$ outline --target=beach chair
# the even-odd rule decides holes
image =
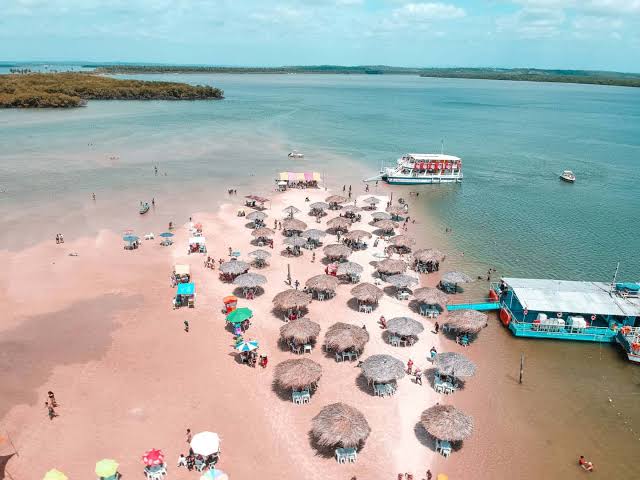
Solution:
[[[355,463],[357,459],[357,450],[354,448],[347,448],[343,450],[345,450],[345,454],[347,457],[347,461],[350,463]]]
[[[297,405],[302,404],[301,393],[297,391],[293,391],[292,394],[292,402]]]
[[[389,343],[393,346],[399,347],[400,345],[400,337],[395,336],[391,336],[389,339]]]
[[[335,356],[336,360],[336,362],[344,361],[344,358],[342,353],[340,352],[336,352]]]
[[[303,348],[303,352],[306,353],[312,353],[312,345],[310,344],[304,344]]]
[[[317,292],[317,299],[320,301],[324,301],[325,299],[325,293],[323,292]]]
[[[336,448],[335,453],[336,459],[338,463],[343,464],[347,463],[348,459],[348,455],[346,451],[348,449],[340,448]]]

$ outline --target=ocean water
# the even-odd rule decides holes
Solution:
[[[640,281],[640,89],[613,87],[424,78],[404,76],[247,75],[137,75],[132,78],[172,80],[214,85],[226,91],[223,101],[167,102],[90,102],[86,108],[61,111],[0,111],[0,248],[19,249],[58,234],[91,233],[101,228],[160,230],[168,221],[183,222],[193,211],[210,210],[225,199],[228,187],[268,195],[276,171],[321,171],[328,186],[354,185],[356,192],[362,192],[362,179],[376,173],[383,162],[390,164],[403,153],[441,151],[463,157],[465,179],[462,185],[378,188],[408,198],[430,237],[444,241],[451,255],[448,264],[480,276],[490,265],[506,276],[609,280],[620,261],[619,279]],[[502,479],[514,463],[522,466],[520,478],[574,478],[574,457],[583,452],[594,457],[599,468],[613,478],[637,478],[640,474],[634,458],[640,440],[639,371],[611,346],[516,340],[494,321],[470,351],[483,372],[469,390],[483,393],[483,401],[462,395],[460,401],[470,413],[480,416],[487,408],[496,410],[495,421],[478,421],[476,440],[469,441],[447,468],[451,473],[482,466],[482,474]],[[513,386],[521,352],[527,356],[526,387]],[[156,198],[156,211],[141,218],[137,211],[139,201]],[[578,181],[571,186],[557,179],[564,168],[574,170]],[[305,153],[305,160],[289,160],[285,155],[294,148]],[[485,282],[469,289],[478,295],[486,290]],[[495,452],[495,439],[505,440],[499,452]],[[542,467],[535,459],[548,459]]]

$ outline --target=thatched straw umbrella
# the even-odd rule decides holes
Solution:
[[[328,234],[325,231],[317,229],[309,229],[302,232],[300,236],[306,238],[311,242],[317,245],[321,240],[321,239]]]
[[[274,381],[283,388],[295,390],[304,388],[315,387],[322,376],[322,367],[314,361],[306,358],[300,359],[292,359],[283,361],[275,367],[274,374]]]
[[[474,310],[463,309],[447,312],[447,320],[445,324],[449,329],[462,333],[477,333],[485,327],[487,326],[488,317],[484,313]]]
[[[250,273],[245,273],[238,276],[234,279],[233,283],[243,288],[249,288],[253,289],[266,283],[267,281],[266,277],[260,274],[249,272]]]
[[[360,353],[364,348],[365,344],[369,341],[369,333],[364,329],[355,325],[338,322],[330,327],[325,334],[325,345],[327,350],[333,351],[338,353],[350,350],[354,350]]]
[[[321,212],[329,208],[329,204],[325,202],[315,202],[310,204],[309,206],[312,211],[312,213],[315,212]]]
[[[396,227],[397,229],[399,225],[391,220],[386,220],[382,219],[384,220],[378,220],[374,223],[374,227],[375,227],[381,230],[386,233],[392,233]]]
[[[421,424],[426,431],[436,439],[455,442],[462,441],[470,436],[473,432],[473,419],[451,405],[441,405],[437,404],[424,411],[421,416]]]
[[[344,216],[351,219],[356,217],[356,213],[362,210],[361,208],[356,206],[357,205],[348,205],[344,207],[343,207],[342,211],[344,212]]]
[[[337,274],[340,275],[345,275],[350,276],[352,280],[359,277],[362,273],[364,269],[360,264],[353,262],[343,262],[338,265]]]
[[[477,367],[473,362],[461,354],[453,352],[446,352],[442,353],[438,353],[433,359],[433,364],[441,374],[458,378],[471,377],[476,373]]]
[[[337,217],[332,219],[327,222],[327,227],[337,232],[337,231],[346,232],[351,227],[351,222],[348,218],[344,217]]]
[[[344,244],[332,244],[330,245],[326,245],[323,250],[325,256],[331,260],[345,259],[352,254],[352,250]]]
[[[294,214],[299,213],[300,211],[297,207],[293,206],[289,206],[284,209],[283,208],[283,213],[287,214],[290,219],[293,218]]]
[[[375,304],[384,294],[384,292],[376,286],[370,283],[361,283],[353,288],[351,291],[352,296],[357,299],[360,303]]]
[[[383,275],[393,275],[402,273],[407,270],[407,265],[404,261],[397,259],[386,259],[375,263],[375,267],[378,272]]]
[[[390,246],[394,247],[399,250],[404,251],[410,251],[413,246],[416,243],[414,238],[410,237],[406,235],[398,235],[389,240]]]
[[[397,219],[404,214],[407,213],[407,209],[403,207],[397,206],[390,206],[386,208],[386,212],[390,214],[391,214],[392,218]]]
[[[312,427],[311,434],[321,448],[336,447],[341,446],[345,448],[359,448],[369,436],[371,429],[363,414],[355,408],[343,403],[335,403],[325,406],[312,420]]]
[[[344,197],[339,195],[333,195],[328,197],[324,200],[329,204],[329,209],[338,209],[340,204],[344,203],[348,200]]]
[[[440,262],[445,259],[445,255],[441,251],[434,249],[429,248],[427,249],[419,249],[413,253],[413,257],[416,262],[424,263],[431,262]]]
[[[267,227],[262,227],[255,229],[251,232],[252,236],[256,237],[257,238],[268,238],[274,235],[275,231]]]
[[[300,319],[293,320],[283,325],[280,329],[280,335],[283,340],[287,342],[290,341],[297,345],[302,345],[307,344],[316,340],[319,334],[321,329],[320,325],[306,318],[298,318]]]
[[[284,234],[289,236],[295,233],[300,233],[307,229],[307,224],[300,220],[292,218],[288,218],[290,219],[285,219],[282,223],[282,229]]]
[[[436,305],[440,306],[442,310],[444,310],[449,300],[449,296],[448,296],[443,292],[435,288],[429,287],[423,287],[415,290],[413,293],[414,297],[419,303],[427,305]]]
[[[397,274],[386,277],[385,281],[393,285],[397,290],[403,290],[408,288],[413,285],[418,283],[419,281],[418,279],[409,275],[403,274]]]
[[[441,280],[442,282],[451,284],[456,285],[458,284],[469,283],[473,281],[472,278],[462,272],[452,271],[454,272],[447,272],[442,275]]]
[[[273,302],[276,307],[281,310],[286,310],[290,312],[294,310],[298,311],[302,308],[307,306],[312,300],[310,295],[301,291],[293,289],[289,289],[279,293],[273,298]]]
[[[246,216],[247,219],[254,223],[254,225],[262,225],[264,221],[268,216],[267,214],[261,211],[253,211]]]
[[[219,270],[223,274],[231,276],[235,278],[237,276],[247,272],[251,266],[249,264],[243,261],[237,260],[230,260],[220,265]]]
[[[308,243],[307,239],[297,235],[293,235],[284,239],[283,243],[287,246],[287,251],[292,251],[294,255],[300,254],[300,248]]]
[[[380,201],[378,198],[372,196],[363,200],[363,204],[364,203],[368,205],[375,205],[381,202]]]
[[[249,253],[248,256],[252,257],[254,260],[254,265],[261,267],[265,265],[266,264],[266,260],[271,257],[271,253],[267,251],[260,249],[259,249]]]
[[[402,337],[416,337],[424,331],[424,326],[419,322],[413,319],[406,317],[396,317],[387,321],[387,331],[392,334],[398,335]]]
[[[374,221],[385,220],[391,220],[391,215],[385,212],[375,212],[371,214]]]
[[[405,373],[404,362],[389,355],[377,354],[367,358],[361,365],[362,373],[368,381],[378,384],[384,384],[396,381],[404,377]]]
[[[305,282],[305,285],[310,291],[317,293],[315,294],[329,292],[327,293],[333,294],[337,288],[338,284],[338,279],[334,276],[323,274],[320,275],[317,275],[310,278]]]
[[[345,234],[343,238],[349,241],[356,242],[363,238],[371,238],[372,234],[371,233],[364,230],[354,230]]]

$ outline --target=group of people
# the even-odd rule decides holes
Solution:
[[[263,368],[266,368],[268,364],[268,359],[267,355],[260,355],[255,351],[250,351],[248,352],[241,352],[240,357],[241,363],[247,364],[249,366],[254,368],[258,365]]]
[[[215,267],[216,263],[215,259],[209,256],[208,256],[204,263],[204,267],[207,268],[214,270],[215,270]],[[218,261],[220,265],[225,262],[221,259],[218,260],[220,261]]]
[[[205,468],[214,468],[218,460],[218,455],[216,454],[210,455],[205,457],[201,455],[197,455],[192,452],[194,451],[190,449],[189,455],[180,454],[177,464],[178,467],[184,467],[191,471],[195,469],[201,471]]]
[[[58,233],[57,235],[56,233],[56,244],[60,244],[64,243],[64,238],[62,234]]]
[[[417,384],[422,385],[422,374],[423,376],[422,370],[418,367],[416,366],[414,370],[414,362],[410,358],[407,363],[407,367],[406,372],[409,375],[414,377],[414,382]]]

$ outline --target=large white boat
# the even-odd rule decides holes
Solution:
[[[410,153],[404,155],[397,161],[397,165],[394,167],[383,168],[379,175],[366,180],[367,181],[373,181],[381,179],[390,184],[401,184],[405,185],[420,184],[459,183],[463,180],[462,166],[462,162],[459,157],[442,154],[424,154]]]

